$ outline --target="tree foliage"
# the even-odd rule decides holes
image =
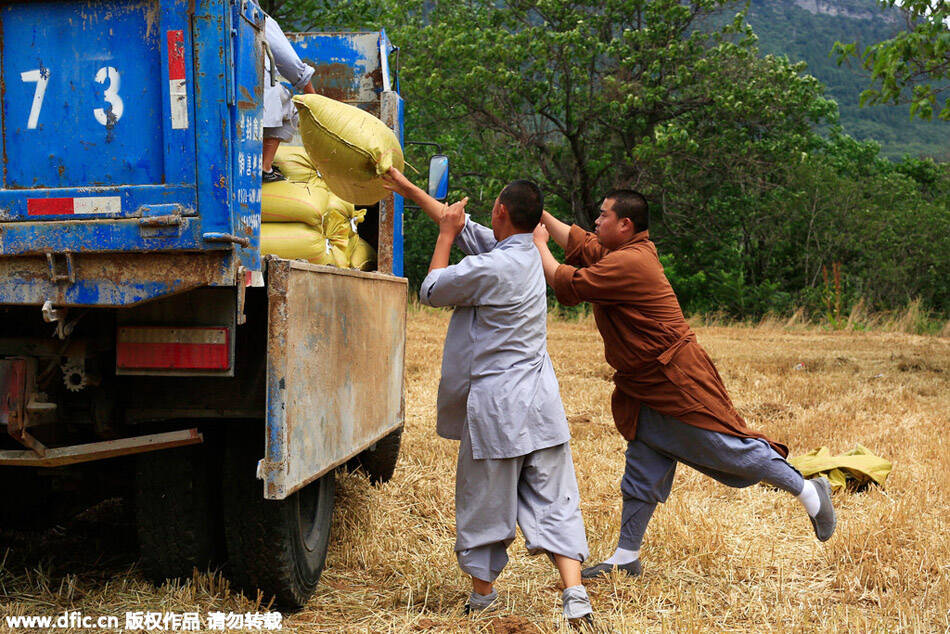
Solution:
[[[709,18],[723,4],[717,0],[697,0],[688,4],[675,0],[585,0],[569,3],[553,0],[519,0],[501,5],[487,0],[463,2],[434,2],[427,13],[417,12],[418,22],[407,34],[414,50],[404,66],[406,77],[411,75],[412,97],[431,118],[431,127],[450,126],[462,116],[468,129],[479,131],[478,146],[484,151],[506,154],[505,164],[536,177],[577,222],[588,226],[605,190],[613,185],[638,183],[642,171],[636,159],[639,147],[655,144],[670,122],[693,115],[716,119],[715,111],[732,108],[710,88],[736,82],[734,56],[750,51],[755,41],[739,20],[715,29]]]
[[[346,28],[385,28],[399,46],[400,85],[407,104],[407,139],[439,142],[453,160],[452,195],[470,195],[469,209],[482,221],[502,186],[511,178],[533,178],[543,186],[549,211],[587,226],[605,191],[616,186],[634,187],[647,195],[651,208],[651,233],[675,290],[687,311],[721,311],[740,317],[793,310],[803,305],[819,309],[827,295],[824,270],[840,270],[845,302],[863,301],[871,308],[894,308],[916,298],[945,315],[950,305],[950,170],[946,164],[908,158],[896,163],[882,157],[877,143],[856,141],[839,131],[837,104],[825,97],[823,85],[786,57],[760,54],[756,37],[741,14],[723,23],[719,0],[578,0],[568,3],[558,0],[361,0],[355,3],[326,2],[323,17],[311,13],[307,19]],[[424,275],[436,229],[421,215],[408,212],[404,220],[407,276],[417,285]],[[425,164],[419,147],[409,146],[406,153],[412,163]]]
[[[839,62],[853,56],[860,58],[862,66],[871,73],[872,86],[861,94],[861,104],[896,103],[909,103],[910,115],[929,121],[936,111],[941,120],[950,120],[950,98],[945,98],[941,108],[938,99],[950,86],[950,4],[945,0],[881,0],[881,5],[886,8],[899,7],[906,17],[906,29],[891,38],[868,46],[860,52],[857,43],[836,43],[834,50],[839,54]]]

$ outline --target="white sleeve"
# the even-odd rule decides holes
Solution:
[[[274,61],[281,76],[290,82],[296,89],[301,89],[309,83],[314,73],[314,69],[308,65],[303,63],[276,21],[267,16],[265,22],[265,37],[274,57]]]

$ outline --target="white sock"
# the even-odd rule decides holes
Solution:
[[[815,517],[820,509],[820,500],[814,484],[811,480],[805,480],[802,492],[796,496],[806,510],[810,517]]]
[[[608,559],[603,562],[612,565],[623,565],[631,563],[639,558],[639,550],[629,550],[618,547],[612,555]]]

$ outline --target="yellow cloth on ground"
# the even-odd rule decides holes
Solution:
[[[309,94],[294,96],[293,101],[300,115],[300,133],[308,155],[326,181],[331,191],[345,200],[362,205],[372,205],[388,195],[379,176],[393,167],[404,170],[404,158],[401,146],[394,132],[376,117],[354,106],[319,95]]]
[[[832,456],[827,447],[823,447],[803,455],[788,458],[788,462],[797,469],[807,478],[819,475],[823,475],[827,477],[833,489],[838,489],[845,486],[852,480],[854,488],[862,488],[873,482],[882,486],[892,469],[891,463],[873,454],[865,447],[858,444],[855,448],[843,454]]]
[[[262,184],[262,197],[261,204],[262,222],[302,222],[315,227],[322,227],[323,217],[327,209],[330,193],[322,182],[318,180],[310,184],[295,183],[286,180]]]

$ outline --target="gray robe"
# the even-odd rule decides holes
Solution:
[[[455,306],[446,337],[439,391],[437,432],[444,438],[461,440],[456,478],[456,553],[461,569],[476,578],[493,582],[508,561],[506,550],[515,536],[516,524],[521,526],[529,551],[563,555],[581,561],[589,555],[569,443],[570,436],[553,367],[546,349],[546,289],[540,257],[530,233],[517,234],[496,243],[491,231],[467,219],[455,244],[468,255],[458,264],[429,272],[420,289],[421,302],[432,306]]]
[[[466,420],[474,459],[516,457],[567,442],[570,435],[552,364],[546,348],[546,287],[540,257],[530,233],[516,234],[496,243],[492,231],[466,218],[466,223],[455,244],[468,256],[456,265],[431,271],[421,285],[420,300],[429,306],[455,306],[446,336],[438,398],[437,433],[444,438],[459,440]]]

